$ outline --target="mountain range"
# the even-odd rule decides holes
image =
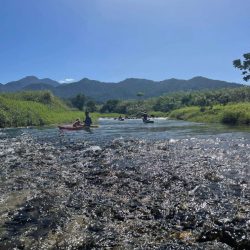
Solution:
[[[188,80],[182,80],[173,78],[161,81],[154,81],[145,79],[131,78],[126,79],[117,83],[112,83],[102,82],[85,78],[79,81],[66,84],[61,84],[58,82],[48,78],[40,79],[34,76],[28,76],[19,80],[6,83],[7,84],[0,84],[0,92],[11,92],[33,90],[50,90],[56,95],[63,98],[69,98],[75,96],[80,93],[92,98],[98,102],[102,102],[111,99],[133,99],[154,97],[174,92],[183,91],[190,91],[210,89],[215,89],[233,87],[238,87],[242,86],[241,84],[226,82],[227,81],[214,80],[199,76]],[[144,95],[140,97],[137,96],[140,91]]]

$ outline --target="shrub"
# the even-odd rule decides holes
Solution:
[[[3,110],[0,110],[0,127],[2,128],[6,126],[8,122],[8,118],[6,114]]]
[[[230,124],[234,125],[238,123],[239,122],[240,112],[234,111],[225,111],[222,115],[222,117],[221,122],[226,124]]]
[[[51,104],[53,99],[53,94],[49,91],[45,91],[45,92],[41,94],[40,98],[40,102],[44,104]]]

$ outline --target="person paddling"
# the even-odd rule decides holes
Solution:
[[[91,116],[90,118],[89,113],[87,110],[85,113],[85,117],[84,124],[86,127],[90,127],[92,123]]]
[[[81,126],[82,126],[80,119],[79,118],[77,119],[76,120],[73,124],[74,129],[75,128]]]
[[[144,122],[148,121],[148,117],[147,113],[143,113],[143,122]]]

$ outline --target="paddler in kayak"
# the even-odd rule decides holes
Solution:
[[[86,110],[85,115],[84,126],[86,127],[90,127],[92,123],[91,117],[89,116],[89,112],[87,111]]]
[[[84,126],[83,125],[80,120],[79,118],[77,119],[76,120],[73,124],[74,129],[75,128],[80,127]]]
[[[147,122],[148,121],[148,117],[147,113],[143,113],[142,117],[143,115],[143,122]]]
[[[153,123],[155,122],[149,119],[148,120],[148,116],[147,113],[143,113],[142,117],[143,115],[143,119],[142,119],[144,123]]]

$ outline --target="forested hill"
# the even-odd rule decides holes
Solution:
[[[203,77],[195,77],[189,80],[170,79],[162,81],[155,81],[144,79],[130,78],[117,83],[106,83],[85,78],[79,81],[68,84],[61,84],[48,78],[44,79],[39,79],[35,77],[27,77],[17,81],[8,83],[0,86],[0,92],[12,92],[26,90],[43,90],[47,89],[52,91],[56,95],[60,97],[67,98],[75,96],[80,93],[90,97],[98,101],[105,101],[109,99],[133,99],[154,97],[169,93],[181,91],[200,90],[208,89],[206,90],[232,87],[237,87],[242,86],[239,84],[226,82],[224,81],[214,80]]]
[[[221,81],[208,79],[203,77],[196,77],[189,80],[185,80],[171,79],[163,81],[158,82],[144,79],[139,79],[133,78],[127,79],[118,83],[105,83],[88,79],[86,78],[78,82],[73,82],[75,83],[61,85],[54,89],[54,94],[55,94],[61,97],[70,97],[74,96],[79,93],[82,93],[87,96],[91,97],[97,101],[105,101],[109,99],[124,99],[122,100],[130,99],[145,98],[159,96],[163,94],[180,91],[194,90],[211,89],[215,89],[229,87],[237,87],[242,85]],[[140,97],[137,96],[140,91],[144,95]]]
[[[41,85],[45,84],[46,86],[42,89],[47,89],[47,85],[54,87],[56,87],[60,85],[57,81],[52,80],[48,78],[40,79],[34,76],[27,76],[27,77],[20,79],[20,80],[8,82],[8,83],[4,85],[0,85],[0,90],[3,92],[13,92],[25,90],[25,88],[29,89],[29,86],[37,85]]]

